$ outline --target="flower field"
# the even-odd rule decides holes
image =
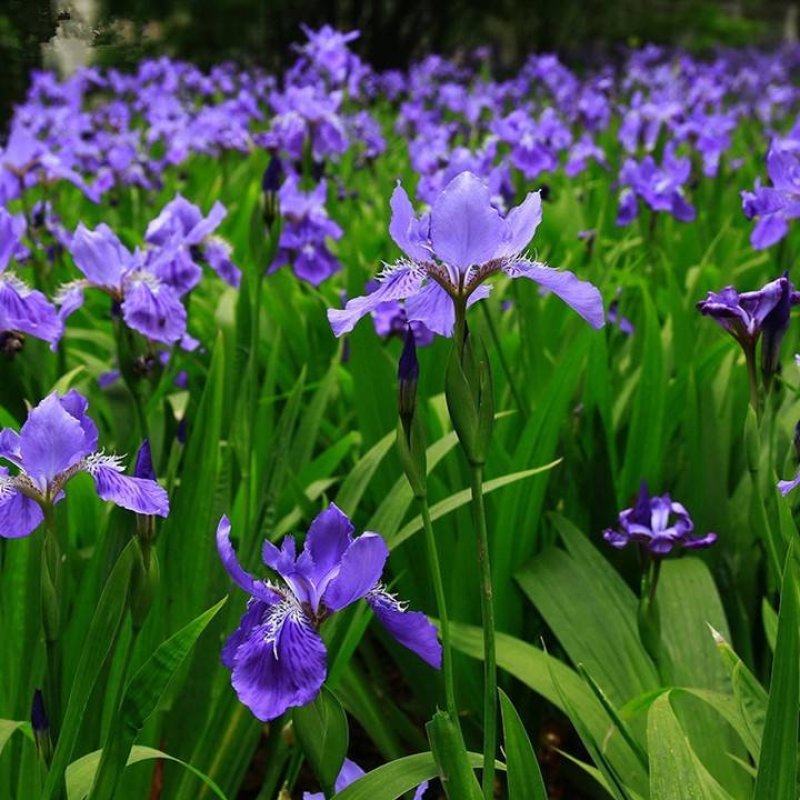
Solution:
[[[627,50],[590,69],[573,70],[550,54],[532,54],[517,72],[496,72],[487,48],[451,59],[430,56],[403,71],[378,72],[358,57],[358,32],[299,30],[291,66],[281,75],[224,63],[208,71],[166,58],[140,62],[132,72],[86,67],[66,79],[36,71],[0,149],[0,800],[364,799],[797,800],[800,693],[800,571],[796,509],[800,495],[800,341],[792,320],[800,225],[800,48],[720,50],[703,56],[652,46]]]

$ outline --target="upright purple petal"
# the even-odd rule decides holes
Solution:
[[[75,464],[88,454],[85,433],[79,421],[65,410],[57,394],[50,394],[31,411],[20,432],[20,452],[26,473],[43,488],[57,476]]]
[[[322,595],[322,601],[329,610],[336,611],[365,596],[374,588],[380,579],[389,552],[385,542],[379,534],[367,532],[355,539],[349,546],[341,560],[339,571],[330,582]]]
[[[595,328],[601,328],[605,323],[605,317],[602,297],[598,289],[591,283],[578,279],[572,272],[549,267],[541,263],[520,259],[505,267],[504,271],[512,278],[523,277],[533,280],[554,293],[570,306]]]
[[[431,239],[434,252],[439,259],[463,274],[470,266],[483,264],[494,258],[503,244],[506,225],[499,213],[492,205],[488,189],[482,181],[470,172],[463,172],[452,180],[437,198],[431,211]]]
[[[289,708],[306,705],[317,696],[327,674],[326,650],[320,637],[297,605],[283,603],[270,607],[265,624],[253,628],[251,636],[240,645],[234,656],[232,684],[240,700],[259,720],[268,721],[277,718]]]
[[[305,541],[304,550],[297,565],[318,585],[334,568],[338,566],[351,543],[354,526],[348,517],[332,502],[328,508],[323,511],[311,522]]]
[[[387,592],[380,588],[376,588],[367,595],[367,600],[379,621],[398,642],[415,653],[431,666],[437,669],[441,667],[442,650],[439,642],[437,629],[422,612],[406,611],[403,604]]]
[[[389,227],[389,232],[393,240],[410,259],[418,261],[430,260],[431,254],[423,245],[419,229],[419,223],[407,194],[398,181],[390,201],[392,215]]]
[[[244,570],[239,562],[230,540],[231,525],[227,516],[223,516],[218,525],[216,536],[217,549],[221,560],[228,573],[237,585],[252,596],[270,605],[281,600],[281,596],[270,588],[265,582],[256,579]]]
[[[533,238],[542,218],[541,196],[539,191],[528,193],[522,204],[510,210],[506,217],[506,240],[499,250],[495,255],[496,257],[517,255],[528,245]]]
[[[75,389],[71,389],[64,395],[59,398],[62,406],[70,415],[77,419],[84,432],[84,447],[87,453],[94,452],[97,448],[99,437],[98,430],[94,422],[88,414],[88,400]]]
[[[79,223],[72,241],[71,252],[77,267],[93,285],[118,289],[124,271],[132,262],[132,255],[122,244],[116,235],[106,224],[102,223],[93,231]]]

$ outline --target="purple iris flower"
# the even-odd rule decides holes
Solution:
[[[11,258],[19,255],[22,247],[20,240],[25,228],[24,218],[10,214],[5,208],[0,207],[0,334],[26,334],[50,343],[51,349],[55,350],[63,332],[63,326],[55,308],[42,293],[27,286],[23,281],[7,268]]]
[[[693,549],[705,548],[713,544],[717,538],[716,533],[709,533],[702,537],[693,536],[694,524],[683,504],[672,501],[669,495],[650,496],[646,483],[643,482],[634,507],[619,512],[619,529],[606,529],[603,534],[604,539],[615,548],[622,550],[631,540],[658,557],[668,555],[674,547]]]
[[[145,235],[146,243],[158,246],[150,262],[150,268],[160,279],[171,286],[181,296],[195,287],[202,277],[202,272],[194,259],[195,254],[206,261],[224,281],[235,287],[239,285],[242,274],[230,259],[231,247],[223,240],[212,235],[228,212],[218,200],[205,218],[199,207],[177,194],[148,225]]]
[[[688,222],[695,219],[696,211],[686,200],[684,186],[690,177],[691,163],[688,158],[677,158],[670,152],[666,152],[661,166],[657,165],[652,156],[647,156],[640,162],[630,159],[626,160],[620,172],[620,184],[624,187],[620,195],[617,224],[623,226],[629,224],[638,216],[638,198],[642,199],[653,211],[667,211],[679,221]]]
[[[80,222],[72,240],[71,251],[76,265],[86,278],[62,286],[56,301],[59,305],[62,321],[82,305],[84,289],[94,287],[110,295],[114,301],[121,303],[122,316],[127,326],[150,339],[170,345],[180,340],[186,332],[186,311],[175,291],[146,267],[143,255],[139,250],[131,253],[108,226],[102,223],[92,232]]]
[[[299,180],[296,175],[289,175],[278,193],[279,209],[284,221],[275,260],[269,269],[273,271],[290,262],[296,275],[316,287],[342,267],[328,247],[327,239],[339,239],[343,234],[342,228],[328,216],[325,206],[328,184],[323,180],[310,192],[304,192],[299,187]]]
[[[523,277],[530,279],[556,294],[596,328],[604,324],[603,302],[598,289],[590,283],[579,280],[572,272],[559,270],[529,259],[521,254],[532,238],[541,220],[541,200],[538,192],[529,193],[524,201],[503,217],[492,204],[488,187],[471,172],[463,172],[452,180],[436,199],[429,212],[417,219],[405,190],[398,184],[391,198],[392,218],[388,231],[407,257],[384,271],[379,288],[369,295],[349,300],[343,310],[328,309],[328,317],[335,335],[340,336],[350,331],[360,319],[386,301],[404,299],[407,319],[424,323],[429,329],[443,336],[451,336],[455,321],[455,301],[470,304],[489,295],[490,287],[483,283],[493,274],[502,272],[512,278]]]
[[[240,564],[230,542],[230,524],[226,516],[222,518],[217,529],[217,546],[222,562],[235,582],[251,596],[239,626],[229,638],[221,654],[223,663],[232,670],[232,685],[240,700],[261,721],[277,718],[289,708],[307,704],[316,697],[326,677],[326,649],[317,629],[325,618],[364,597],[380,621],[399,642],[438,670],[441,662],[441,649],[435,628],[423,613],[406,611],[406,606],[383,588],[380,579],[389,551],[380,535],[368,532],[354,539],[352,523],[340,509],[332,504],[311,523],[302,553],[297,556],[294,537],[285,537],[280,549],[268,541],[263,544],[262,559],[282,579],[275,583],[258,579],[248,574]]]
[[[762,186],[757,182],[753,192],[742,191],[743,208],[746,218],[758,220],[752,232],[750,240],[753,247],[758,250],[765,249],[775,244],[787,235],[789,229],[788,221],[800,217],[800,147],[793,149],[773,143],[767,157],[767,170],[772,186]]]
[[[11,465],[13,472],[6,467],[0,467],[0,537],[17,538],[29,535],[44,519],[43,509],[61,501],[66,483],[81,471],[92,475],[99,498],[140,514],[166,516],[170,513],[167,492],[154,480],[123,475],[122,457],[98,451],[98,430],[87,413],[88,401],[74,389],[64,395],[50,394],[31,410],[19,433],[7,427],[0,431],[0,458]]]
[[[789,277],[785,274],[756,291],[740,293],[731,285],[718,292],[709,292],[706,300],[698,302],[697,306],[701,313],[711,317],[735,338],[747,353],[752,353],[760,336],[764,334],[762,349],[762,368],[765,374],[772,374],[776,370],[779,346],[788,326],[791,307],[800,303],[800,292],[796,291]]]
[[[326,24],[316,31],[305,25],[300,25],[309,42],[301,46],[295,46],[297,51],[307,56],[316,68],[328,74],[333,81],[338,84],[346,79],[348,71],[351,67],[354,56],[348,47],[349,43],[360,37],[360,31],[341,32]]]
[[[359,767],[356,763],[349,759],[345,759],[334,786],[334,796],[365,775],[364,770]],[[412,800],[421,800],[428,788],[428,782],[424,781],[416,790]],[[303,792],[303,800],[325,800],[324,793]]]

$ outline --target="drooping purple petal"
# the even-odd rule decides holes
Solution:
[[[223,665],[230,669],[234,667],[236,650],[252,635],[253,629],[262,623],[268,612],[270,605],[261,600],[250,598],[245,612],[242,616],[239,625],[227,639],[222,649],[220,656]]]
[[[98,466],[89,470],[95,481],[97,492],[101,499],[112,502],[116,505],[142,515],[152,515],[167,517],[169,513],[169,499],[167,493],[156,481],[147,479],[128,476],[109,466]]]
[[[381,536],[375,533],[367,532],[353,540],[341,558],[339,571],[330,581],[322,596],[322,601],[327,608],[333,611],[339,610],[367,595],[379,581],[389,552],[385,542]]]
[[[478,177],[469,172],[463,172],[452,180],[437,198],[431,211],[431,239],[434,252],[441,261],[463,274],[470,266],[483,264],[494,258],[503,243],[506,224],[492,204],[488,189]]]
[[[266,623],[254,628],[251,635],[243,642],[235,653],[232,674],[232,685],[240,700],[260,720],[267,721],[277,718],[289,708],[306,705],[316,697],[327,675],[326,652],[323,642],[299,607],[293,602],[274,605],[268,610]]]
[[[381,588],[376,588],[367,595],[367,600],[379,621],[398,642],[415,653],[431,666],[437,669],[441,667],[442,650],[438,638],[437,630],[423,613],[408,610],[390,594]]]
[[[254,578],[242,568],[230,541],[231,524],[227,516],[223,516],[218,525],[216,536],[217,549],[222,562],[231,577],[237,585],[252,596],[270,605],[280,601],[282,597],[269,587],[265,582]]]
[[[599,290],[591,283],[578,279],[572,272],[549,267],[541,263],[518,259],[503,269],[512,278],[523,277],[533,280],[554,293],[570,306],[595,328],[601,328],[605,323],[603,300]]]
[[[381,303],[392,300],[406,299],[411,297],[419,291],[422,285],[424,276],[418,268],[407,264],[399,264],[384,276],[378,288],[371,294],[349,300],[343,309],[328,309],[327,316],[335,336],[339,337],[351,331],[360,319],[378,307]]]
[[[0,467],[0,537],[9,538],[20,538],[28,535],[34,531],[43,520],[43,513],[39,505],[32,499],[22,494],[12,487],[4,484],[4,480],[8,474],[5,468]]]
[[[54,347],[63,334],[63,324],[55,308],[40,291],[31,289],[13,274],[0,272],[0,331],[15,331],[27,334],[48,342]]]
[[[168,344],[179,342],[186,330],[186,310],[174,292],[167,286],[148,276],[134,276],[126,282],[124,301],[122,305],[123,318],[129,327],[141,333],[148,338]]]

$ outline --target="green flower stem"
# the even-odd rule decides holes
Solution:
[[[53,743],[57,740],[60,723],[60,709],[61,705],[60,686],[61,667],[60,636],[61,621],[60,616],[60,605],[63,587],[61,553],[56,526],[55,515],[52,505],[48,503],[42,506],[45,531],[42,553],[41,584],[41,609],[46,651],[45,704]]]
[[[759,414],[759,401],[758,378],[758,373],[756,365],[756,361],[755,346],[745,348],[745,353],[747,368],[750,393],[750,404],[758,417]]]
[[[428,502],[426,497],[418,498],[421,510],[431,576],[437,603],[443,653],[443,675],[447,710],[454,724],[458,726],[459,722],[455,693],[454,676],[449,621],[437,547],[431,521]]]
[[[488,537],[482,487],[483,479],[483,465],[472,464],[471,469],[471,489],[474,524],[477,535],[478,560],[481,578],[481,603],[484,649],[484,752],[482,784],[484,797],[489,800],[493,797],[497,732],[497,687],[496,664],[495,627],[491,570],[489,555]]]

